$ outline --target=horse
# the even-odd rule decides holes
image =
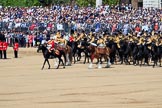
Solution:
[[[141,67],[144,57],[144,45],[142,44],[137,44],[137,50],[138,48],[137,57],[137,65],[140,65]],[[139,64],[139,62],[140,62],[140,63]]]
[[[110,48],[106,47],[102,48],[96,47],[98,46],[89,45],[88,47],[90,54],[90,58],[91,62],[89,66],[89,68],[92,68],[92,66],[94,58],[96,58],[98,62],[98,68],[101,68],[102,67],[99,61],[100,60],[101,60],[103,56],[106,60],[107,61],[107,65],[106,68],[109,68],[111,64],[110,61],[109,54],[110,56]]]
[[[65,68],[66,58],[64,51],[60,50],[51,51],[50,53],[49,49],[48,51],[47,44],[43,44],[39,46],[39,49],[42,50],[43,56],[44,57],[44,61],[43,65],[41,69],[43,70],[46,63],[47,62],[49,67],[47,68],[50,69],[50,63],[49,62],[50,56],[54,56],[52,57],[57,58],[59,59],[59,63],[56,68],[57,70],[59,68],[61,61],[64,69]],[[63,55],[65,63],[63,62],[62,57]]]
[[[86,57],[87,52],[86,54],[86,47],[88,46],[88,42],[85,40],[83,41],[77,41],[69,42],[68,40],[68,45],[71,46],[72,50],[72,55],[74,59],[74,63],[75,65],[76,61],[80,61],[81,57],[81,53],[84,53]],[[86,63],[84,62],[83,62],[84,64]],[[77,56],[77,60],[76,58]]]
[[[138,57],[138,55],[137,55],[139,51],[138,47],[139,48],[137,44],[138,43],[134,43],[134,47],[132,52],[133,64],[134,65],[138,64],[137,63]]]
[[[120,40],[119,44],[120,46],[119,51],[118,49],[119,55],[119,56],[121,64],[124,64],[122,63],[126,61],[124,59],[126,58],[124,58],[127,46],[127,44],[125,40]]]
[[[125,63],[130,65],[131,63],[130,64],[131,60],[133,51],[135,44],[132,42],[128,42],[126,48],[126,50],[124,54],[124,59]]]
[[[57,50],[62,51],[64,52],[66,56],[66,61],[68,61],[64,63],[69,66],[70,66],[72,62],[72,48],[68,45],[63,45],[56,43],[55,44],[55,49],[59,49]]]
[[[158,62],[159,60],[159,65],[161,68],[161,61],[162,53],[161,55],[162,50],[161,52],[161,47],[156,45],[157,44],[153,43],[151,45],[151,52],[153,63],[153,69],[157,64],[158,66]]]

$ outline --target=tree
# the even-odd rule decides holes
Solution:
[[[43,5],[45,6],[53,4],[69,4],[73,5],[76,4],[80,6],[88,6],[90,4],[91,6],[95,6],[96,4],[96,0],[0,0],[0,4],[2,4],[4,6],[34,6]],[[114,4],[118,4],[119,2],[119,0],[103,0],[103,4],[111,4],[109,5]]]

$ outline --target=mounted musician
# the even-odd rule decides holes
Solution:
[[[91,32],[90,31],[89,40],[88,42],[92,45],[95,46],[97,46],[96,42],[97,44],[95,37],[95,35]]]
[[[99,38],[97,42],[98,47],[101,48],[105,48],[106,46],[105,40],[100,36],[99,37]]]
[[[99,54],[106,54],[106,53],[108,50],[106,46],[106,43],[104,39],[100,36],[99,37],[99,38],[97,42],[97,46],[98,44],[97,49],[97,50]]]
[[[67,43],[66,39],[65,39],[61,36],[60,32],[57,32],[56,37],[56,43],[58,44],[58,48],[61,50],[62,48],[62,50],[66,48]]]
[[[86,36],[85,35],[83,31],[78,37],[77,36],[76,42],[79,42],[78,48],[84,49],[83,48],[85,47],[82,46],[82,42],[83,43]]]

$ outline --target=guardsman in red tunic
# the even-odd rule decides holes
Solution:
[[[17,58],[18,58],[18,54],[19,44],[17,39],[15,39],[15,42],[13,47],[14,53],[14,57]]]
[[[7,51],[8,44],[4,39],[3,44],[3,49],[4,59],[7,59],[7,55],[6,51]]]
[[[0,59],[2,59],[2,54],[3,44],[2,40],[0,40]]]

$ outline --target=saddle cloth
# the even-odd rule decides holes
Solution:
[[[59,50],[55,50],[55,54],[57,55],[61,55],[60,54]]]
[[[65,50],[66,48],[65,44],[58,44],[57,49],[60,50]]]
[[[100,54],[105,54],[106,52],[106,47],[100,48],[101,47],[97,47],[97,52]]]

